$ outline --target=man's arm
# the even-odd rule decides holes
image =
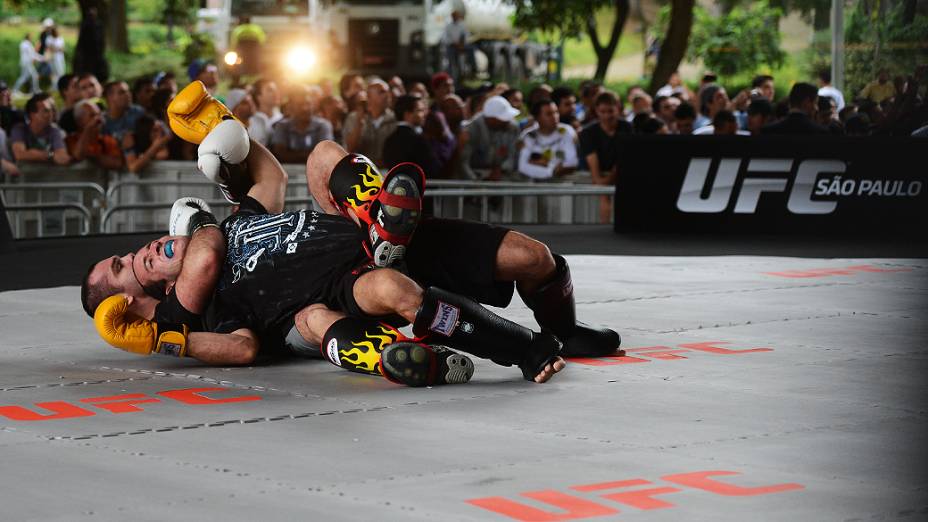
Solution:
[[[189,334],[187,351],[186,355],[209,365],[244,365],[251,364],[255,359],[259,349],[259,343],[254,333],[248,329],[240,329],[227,334],[221,334],[205,332],[196,332]]]
[[[262,145],[252,140],[246,161],[247,169],[251,176],[254,184],[249,190],[247,194],[262,204],[267,211],[272,214],[283,212],[288,175],[273,154]]]
[[[20,141],[14,141],[11,146],[12,153],[15,161],[19,162],[23,161],[30,162],[48,162],[48,154],[46,151],[37,149],[27,149],[25,143]]]
[[[207,226],[200,228],[193,233],[185,255],[183,267],[175,285],[174,291],[180,304],[187,310],[198,315],[202,314],[208,305],[221,273],[226,251],[225,237],[217,226]]]

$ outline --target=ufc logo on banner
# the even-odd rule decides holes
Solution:
[[[677,210],[688,213],[720,213],[729,208],[742,165],[746,162],[745,174],[738,192],[733,212],[737,214],[755,214],[761,195],[765,192],[785,192],[794,164],[793,159],[773,158],[756,158],[752,159],[730,158],[721,158],[715,170],[715,177],[706,197],[702,197],[714,158],[691,158],[677,202]],[[837,208],[837,201],[812,201],[812,197],[817,176],[822,173],[839,174],[845,173],[847,166],[844,161],[829,159],[799,160],[787,205],[789,211],[794,214],[830,214]],[[767,174],[765,177],[751,174]]]

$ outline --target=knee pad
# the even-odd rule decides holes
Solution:
[[[333,323],[324,335],[321,350],[323,357],[336,365],[351,371],[373,375],[382,375],[381,354],[386,347],[398,341],[410,340],[394,328],[384,323],[357,317],[346,317]]]
[[[349,154],[336,165],[330,178],[329,188],[336,207],[346,217],[356,216],[367,232],[366,250],[378,267],[391,266],[402,258],[421,217],[422,201],[426,177],[420,167],[412,163],[403,163],[396,166],[383,178],[369,159],[357,154]]]

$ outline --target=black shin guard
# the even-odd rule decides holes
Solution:
[[[610,329],[595,329],[576,321],[575,304],[571,276],[566,260],[560,255],[554,254],[556,269],[552,280],[541,286],[528,295],[520,291],[520,295],[525,303],[533,310],[535,318],[544,332],[550,333],[558,337],[564,344],[562,355],[570,357],[594,357],[612,354],[619,348],[621,341],[619,334]]]
[[[447,338],[447,345],[506,366],[517,365],[522,371],[524,378],[531,381],[550,362],[559,355],[560,342],[550,334],[537,333],[493,313],[468,298],[430,286],[425,292],[413,325],[416,336],[437,335]]]
[[[381,360],[381,354],[387,346],[398,341],[406,340],[405,336],[390,326],[372,320],[353,317],[345,317],[333,323],[326,332],[320,349],[324,358],[336,365],[351,371],[373,375],[382,375],[380,364]]]
[[[410,340],[391,326],[373,320],[354,317],[346,317],[333,323],[326,332],[321,349],[322,356],[334,364],[351,371],[373,375],[380,375],[393,382],[410,386],[424,386],[469,382],[475,367],[469,358],[442,346],[432,346]]]

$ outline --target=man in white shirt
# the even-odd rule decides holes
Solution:
[[[19,45],[20,61],[21,73],[13,87],[13,93],[19,92],[20,88],[27,80],[31,80],[31,93],[36,93],[40,92],[38,71],[37,73],[34,62],[44,60],[42,56],[38,54],[27,33]]]
[[[578,164],[577,145],[577,134],[571,126],[558,121],[558,108],[551,100],[542,100],[531,106],[531,113],[536,122],[521,133],[518,171],[525,176],[535,179],[547,179],[570,173],[576,169]]]
[[[827,96],[833,99],[837,105],[837,111],[839,112],[845,107],[845,101],[842,92],[833,86],[831,84],[831,74],[830,70],[824,69],[819,72],[818,78],[819,80],[819,87],[818,96],[823,97]]]
[[[462,11],[456,9],[452,13],[452,21],[445,26],[442,42],[445,47],[449,64],[449,72],[456,82],[462,81],[461,59],[468,59],[468,64],[473,67],[474,63],[473,51],[468,43],[470,36],[464,24],[464,15]]]
[[[282,119],[283,115],[280,110],[280,96],[278,88],[274,81],[261,79],[254,83],[253,90],[253,96],[257,106],[257,111],[250,118],[248,124],[248,134],[255,141],[265,146],[269,145],[273,125]]]

